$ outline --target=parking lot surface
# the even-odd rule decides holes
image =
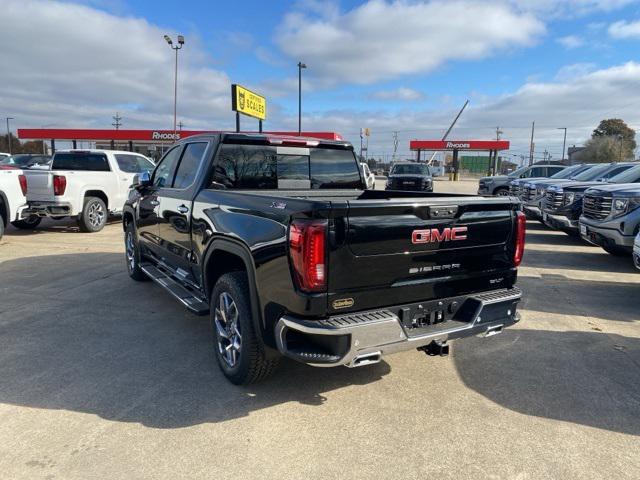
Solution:
[[[528,222],[527,248],[519,276],[524,298],[520,306],[522,322],[492,339],[476,338],[454,343],[450,357],[428,357],[416,350],[387,357],[377,365],[355,369],[317,369],[285,361],[272,379],[251,387],[236,387],[227,382],[216,366],[207,318],[192,316],[153,283],[135,283],[127,277],[123,256],[122,231],[117,219],[98,234],[80,234],[72,221],[45,221],[35,233],[8,229],[0,245],[0,473],[6,479],[201,478],[318,478],[327,479],[384,478],[529,479],[640,478],[640,276],[628,258],[619,258],[534,222]],[[476,192],[477,182],[435,182],[436,191]]]

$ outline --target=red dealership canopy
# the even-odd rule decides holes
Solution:
[[[432,151],[453,150],[489,151],[494,150],[508,150],[511,142],[504,140],[493,141],[479,140],[410,140],[410,150],[428,150]]]
[[[18,139],[39,140],[57,140],[104,141],[126,141],[154,143],[165,141],[170,142],[194,135],[205,133],[221,133],[221,131],[205,131],[185,130],[177,131],[175,140],[173,130],[166,130],[94,129],[18,128]],[[317,138],[327,140],[344,140],[340,134],[333,132],[302,132],[302,136]],[[292,135],[297,136],[298,132],[263,132],[278,135]]]

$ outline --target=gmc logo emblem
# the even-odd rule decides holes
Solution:
[[[414,230],[412,233],[412,243],[415,244],[436,243],[450,241],[466,240],[468,228],[466,227],[455,227],[451,228],[449,227],[445,228],[441,231],[437,228],[421,230]]]

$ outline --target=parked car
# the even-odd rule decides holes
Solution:
[[[640,269],[640,232],[639,232],[635,239],[633,250],[633,258],[636,268]]]
[[[640,165],[639,165],[613,178],[617,183],[595,186],[585,192],[583,204],[583,210],[579,225],[581,237],[589,242],[600,246],[607,252],[615,255],[620,254],[628,255],[632,253],[635,238],[640,230]]]
[[[21,220],[22,211],[26,208],[26,200],[25,196],[26,190],[26,178],[21,170],[13,169],[8,169],[6,170],[0,170],[0,238],[2,238],[5,227],[10,223],[18,228],[35,228],[40,222],[40,218],[26,216]]]
[[[619,163],[604,164],[590,170],[592,179],[550,185],[546,192],[542,210],[543,222],[551,228],[563,231],[570,235],[579,235],[578,221],[582,211],[582,198],[585,190],[595,185],[599,185],[604,182],[623,183],[617,176],[640,164],[632,162],[621,162]],[[638,176],[640,177],[640,171],[636,170]]]
[[[535,165],[522,167],[506,175],[500,175],[484,177],[480,178],[478,192],[479,195],[496,195],[505,196],[510,195],[510,182],[516,179],[523,178],[531,178],[550,177],[567,167],[561,164],[555,165],[537,164]],[[515,192],[516,196],[519,193]]]
[[[375,189],[375,175],[371,172],[367,163],[361,162],[360,164],[367,189]]]
[[[523,210],[528,219],[542,220],[541,207],[541,203],[546,192],[546,186],[556,181],[563,180],[572,180],[578,175],[593,167],[593,165],[575,165],[564,169],[555,174],[551,177],[547,178],[521,179],[511,182],[512,190],[519,192],[518,196],[523,203]],[[513,187],[515,182],[517,186]]]
[[[393,164],[387,178],[386,190],[399,190],[420,191],[433,192],[433,179],[429,168],[425,163],[405,162],[398,162]]]
[[[120,214],[135,176],[141,172],[154,170],[155,165],[148,158],[136,153],[125,151],[97,150],[60,150],[54,154],[50,170],[25,170],[27,182],[27,197],[28,207],[23,211],[23,215],[43,217],[77,217],[81,230],[87,232],[96,232],[102,230],[107,220],[108,214]]]
[[[10,156],[11,156],[11,154],[2,152],[0,152],[0,162],[6,158]]]
[[[514,286],[524,250],[525,218],[516,199],[400,192],[365,189],[352,145],[346,142],[255,134],[225,133],[193,136],[178,141],[160,161],[151,178],[142,173],[125,206],[123,217],[127,270],[133,280],[153,279],[194,313],[210,315],[216,360],[225,376],[234,384],[248,383],[269,376],[281,355],[314,366],[362,366],[379,362],[384,354],[416,348],[431,354],[447,354],[449,340],[476,335],[492,336],[520,320],[516,308],[522,292]]]
[[[18,154],[9,156],[0,160],[0,169],[28,169],[36,166],[48,164],[51,160],[51,156],[39,154]]]

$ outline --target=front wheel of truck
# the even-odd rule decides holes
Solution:
[[[271,375],[278,363],[278,359],[267,359],[262,342],[257,336],[254,329],[247,276],[244,272],[231,272],[221,276],[213,288],[210,301],[210,317],[217,362],[224,375],[235,385],[244,385],[257,382]]]

